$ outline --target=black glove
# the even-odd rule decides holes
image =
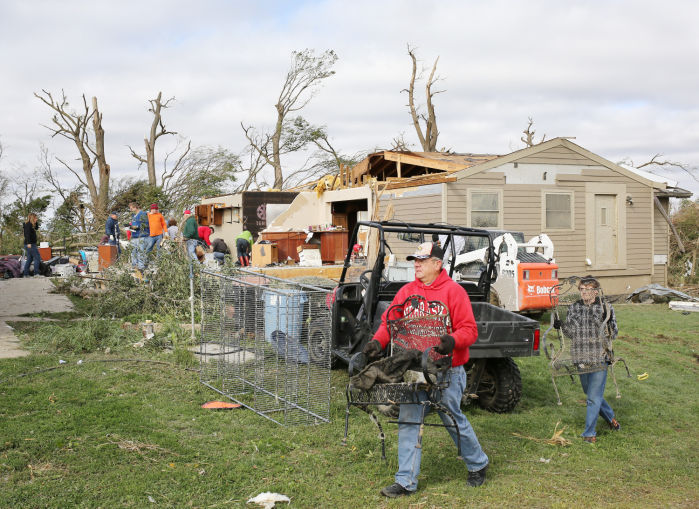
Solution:
[[[444,335],[440,337],[440,345],[435,347],[435,349],[439,354],[444,355],[448,355],[452,353],[455,345],[455,341],[453,337],[449,335]]]
[[[362,353],[366,355],[367,358],[372,358],[379,357],[383,349],[380,343],[375,340],[371,340],[363,347]]]
[[[554,316],[553,327],[556,329],[560,329],[562,324],[561,323],[560,319],[556,316],[555,318]]]

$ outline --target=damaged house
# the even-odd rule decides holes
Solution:
[[[352,169],[351,180],[354,186],[376,179],[386,189],[377,194],[379,209],[378,219],[397,219],[409,222],[432,223],[440,222],[479,228],[522,231],[526,239],[544,232],[553,240],[560,278],[576,275],[592,274],[599,277],[608,294],[617,294],[651,283],[667,284],[667,267],[671,229],[668,218],[670,197],[687,198],[692,194],[655,175],[613,163],[564,138],[555,139],[505,155],[453,154],[385,151],[372,154]],[[391,183],[422,178],[424,186],[390,190]],[[414,247],[405,244],[406,254]]]

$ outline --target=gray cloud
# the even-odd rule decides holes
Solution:
[[[135,175],[136,165],[125,145],[140,149],[150,121],[146,102],[160,91],[178,99],[165,116],[168,127],[192,139],[195,145],[220,145],[238,152],[244,145],[239,122],[265,127],[274,122],[274,104],[293,49],[335,49],[340,57],[336,72],[303,113],[311,122],[327,125],[336,146],[347,153],[387,145],[400,131],[415,142],[402,91],[411,71],[405,43],[414,45],[427,68],[438,55],[444,93],[436,97],[441,145],[462,152],[506,153],[522,146],[519,138],[529,115],[534,117],[537,134],[576,136],[577,143],[615,162],[627,156],[639,164],[657,153],[699,167],[699,104],[695,95],[699,87],[699,40],[694,33],[694,20],[699,19],[699,5],[677,1],[555,2],[551,1],[429,2],[422,1],[190,2],[175,0],[140,2],[1,2],[0,7],[0,51],[4,71],[0,74],[0,135],[6,148],[6,163],[34,165],[40,141],[65,157],[74,157],[68,141],[55,139],[39,124],[49,122],[49,112],[31,93],[46,88],[57,94],[62,87],[75,105],[82,93],[99,98],[107,136],[107,153],[115,175]],[[682,183],[699,192],[695,182]]]

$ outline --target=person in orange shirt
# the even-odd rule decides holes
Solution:
[[[160,244],[164,236],[169,238],[167,227],[167,224],[163,216],[158,209],[158,205],[154,203],[151,206],[148,214],[148,218],[150,233],[149,241],[146,252],[148,253],[152,251],[155,246],[156,248],[156,252],[159,253]]]

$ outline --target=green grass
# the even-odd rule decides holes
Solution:
[[[563,405],[558,407],[544,357],[519,360],[524,386],[523,400],[514,413],[499,416],[471,407],[466,412],[491,462],[487,484],[478,490],[465,488],[466,470],[446,432],[439,428],[426,428],[419,492],[408,500],[386,501],[377,491],[391,482],[397,466],[395,425],[387,424],[387,463],[382,462],[376,428],[363,413],[352,409],[348,445],[343,447],[345,374],[340,370],[333,371],[332,423],[311,427],[281,427],[247,410],[203,411],[199,404],[219,396],[198,382],[198,375],[179,366],[129,362],[98,362],[118,356],[60,353],[69,362],[59,368],[16,379],[20,374],[57,366],[57,353],[0,361],[0,507],[150,507],[149,496],[159,505],[174,507],[244,507],[247,499],[263,491],[279,492],[292,498],[291,507],[514,507],[583,507],[607,505],[627,507],[696,507],[699,503],[697,418],[699,414],[697,347],[699,343],[699,314],[683,315],[659,305],[617,305],[616,309],[621,332],[615,351],[628,362],[635,377],[628,379],[617,370],[622,399],[615,399],[611,381],[605,393],[623,427],[615,434],[600,424],[597,445],[585,445],[579,438],[586,412],[580,385],[565,378],[558,379]],[[550,438],[558,421],[572,445],[563,448],[513,436],[514,432],[543,439]],[[174,355],[159,354],[152,358],[174,361]],[[649,379],[639,382],[635,375],[646,372]],[[23,332],[34,334],[29,325]]]

